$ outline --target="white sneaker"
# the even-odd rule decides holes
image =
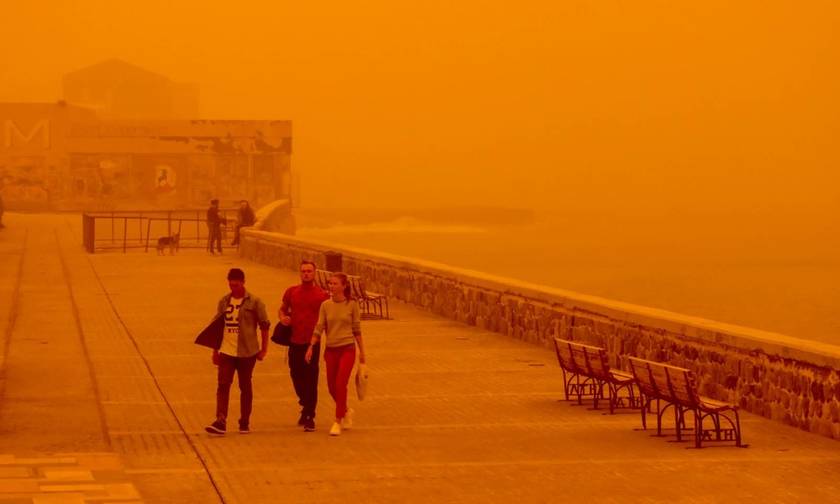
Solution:
[[[353,418],[354,410],[349,408],[346,412],[344,417],[341,422],[341,427],[346,430],[352,429],[353,425]]]
[[[341,434],[341,430],[342,430],[341,426],[342,425],[335,421],[330,429],[329,434],[331,436],[338,436]]]

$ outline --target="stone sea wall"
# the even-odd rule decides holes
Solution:
[[[554,336],[605,347],[609,353],[612,366],[627,369],[626,356],[635,356],[689,368],[697,374],[701,394],[740,405],[744,410],[835,439],[840,439],[840,347],[707,320],[508,279],[425,261],[361,249],[342,247],[282,234],[255,230],[244,230],[240,251],[245,258],[276,267],[297,270],[302,259],[310,259],[323,268],[325,250],[343,253],[343,268],[346,273],[362,276],[369,289],[460,322],[508,335],[521,340],[552,348]]]

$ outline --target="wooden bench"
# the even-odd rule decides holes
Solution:
[[[352,295],[360,304],[363,318],[367,318],[390,319],[388,300],[386,295],[370,291],[366,289],[363,279],[361,277],[353,275],[347,275],[350,282]]]
[[[577,396],[578,405],[582,403],[583,396],[591,396],[593,400],[593,408],[597,409],[599,401],[604,398],[604,389],[606,385],[610,414],[614,413],[616,408],[625,407],[637,407],[641,404],[634,391],[634,379],[632,375],[619,370],[611,369],[608,363],[608,356],[604,348],[587,345],[558,338],[554,338],[555,348],[559,364],[563,374],[564,392],[566,401],[571,396]],[[624,396],[620,395],[622,391],[626,392]]]
[[[373,319],[390,319],[388,299],[386,295],[367,290],[361,277],[354,275],[347,275],[350,284],[352,297],[358,301],[362,314],[362,318]],[[333,272],[317,269],[315,275],[315,284],[329,293],[328,281]]]
[[[646,413],[656,399],[657,435],[662,435],[662,417],[668,407],[672,407],[675,415],[675,426],[677,441],[682,441],[682,432],[692,430],[696,448],[701,448],[704,441],[734,441],[736,446],[745,447],[742,441],[738,407],[709,398],[700,396],[697,390],[694,374],[688,369],[637,358],[629,357],[632,374],[643,397],[641,412],[642,426],[646,428]],[[689,411],[693,416],[694,422],[693,429],[687,429],[685,418]],[[703,425],[705,420],[712,420],[713,428],[705,429]],[[726,421],[726,425],[722,425],[722,421]],[[665,406],[660,406],[663,401]]]
[[[332,273],[326,270],[316,269],[314,283],[323,290],[329,293],[329,287],[328,282],[330,277]]]

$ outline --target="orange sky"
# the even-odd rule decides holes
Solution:
[[[349,3],[167,1],[119,2],[97,0],[40,2],[6,4],[0,23],[0,101],[50,101],[59,97],[61,74],[115,56],[178,80],[200,83],[203,117],[292,119],[295,123],[294,169],[301,173],[305,206],[420,206],[482,204],[551,208],[618,208],[625,212],[802,206],[824,212],[840,209],[837,138],[840,132],[839,5],[831,1],[788,2],[760,1],[644,2],[612,1],[424,2],[361,1]]]

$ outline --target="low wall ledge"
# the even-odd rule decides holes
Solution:
[[[486,290],[507,296],[513,296],[553,306],[561,306],[564,310],[588,312],[632,325],[660,328],[682,335],[691,340],[732,347],[742,351],[763,353],[769,356],[800,361],[819,367],[840,369],[840,346],[828,344],[672,312],[579,293],[424,260],[277,233],[244,228],[242,237],[251,237],[259,243],[274,243],[280,245],[293,245],[317,254],[329,250],[337,251],[352,259],[387,265],[401,270],[434,276],[456,282],[464,287]]]

